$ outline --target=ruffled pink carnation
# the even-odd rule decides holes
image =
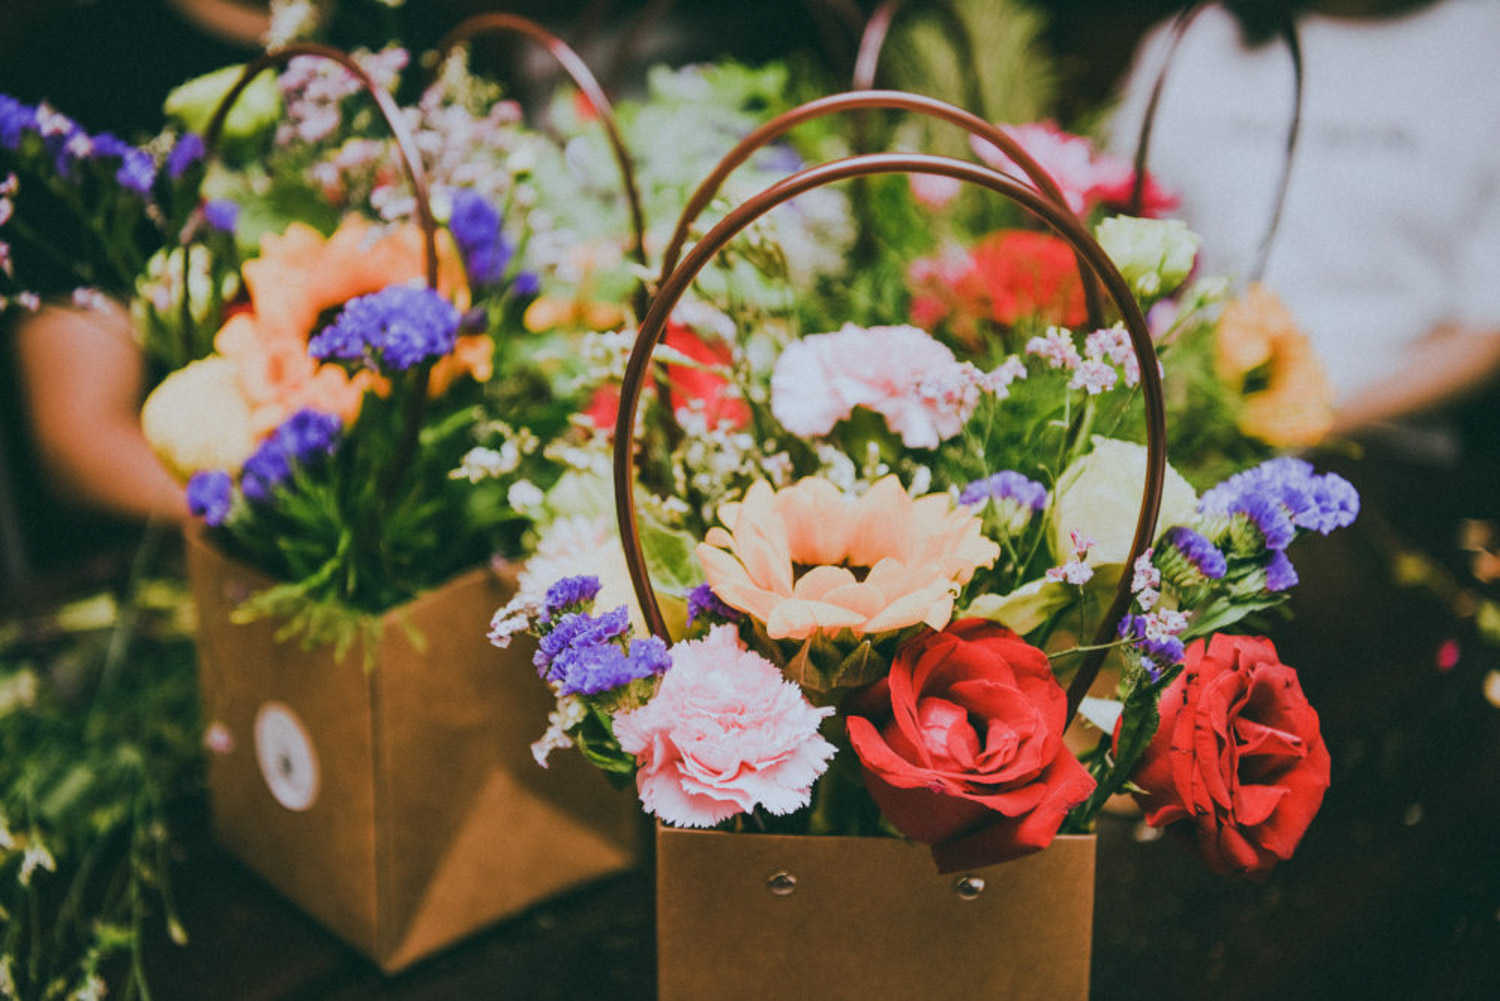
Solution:
[[[907,447],[932,448],[959,432],[972,411],[972,401],[923,391],[923,387],[961,381],[965,371],[948,348],[915,326],[860,327],[848,323],[838,332],[810,335],[788,346],[780,355],[772,375],[772,412],[787,431],[803,436],[824,435],[860,406],[881,414]]]
[[[836,748],[817,733],[821,720],[835,710],[810,706],[798,688],[762,657],[741,647],[733,627],[719,625],[702,640],[680,642],[671,648],[672,664],[653,699],[641,709],[615,717],[613,730],[623,750],[636,756],[638,789],[643,808],[673,826],[706,828],[759,806],[774,814],[790,813],[809,803],[812,783],[823,773]]]
[[[1090,139],[1061,130],[1051,121],[1015,125],[1000,125],[1001,129],[1021,146],[1058,184],[1070,209],[1076,214],[1083,215],[1100,205],[1125,209],[1133,189],[1135,172],[1129,160],[1095,148]],[[1177,198],[1161,186],[1148,173],[1143,190],[1141,214],[1147,217],[1158,217],[1176,208]],[[971,147],[989,165],[1019,178],[1026,176],[1009,156],[984,139],[971,136]]]

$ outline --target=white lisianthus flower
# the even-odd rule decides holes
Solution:
[[[1181,221],[1114,216],[1103,220],[1094,228],[1096,237],[1137,295],[1150,298],[1166,293],[1180,285],[1191,271],[1201,240]]]
[[[1091,451],[1065,468],[1055,488],[1050,527],[1052,551],[1060,563],[1074,554],[1072,540],[1074,533],[1092,538],[1094,544],[1083,558],[1092,567],[1123,563],[1128,556],[1140,508],[1147,467],[1147,450],[1142,444],[1096,437]],[[1168,464],[1164,481],[1161,509],[1157,522],[1158,533],[1168,526],[1188,523],[1194,518],[1197,496],[1191,485]]]

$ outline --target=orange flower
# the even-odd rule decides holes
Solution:
[[[1277,447],[1304,447],[1316,444],[1332,426],[1334,392],[1305,335],[1297,327],[1290,312],[1276,295],[1260,284],[1252,284],[1242,296],[1225,307],[1217,331],[1215,367],[1219,379],[1244,395],[1238,422],[1243,432]],[[1264,387],[1245,391],[1253,376],[1264,374]]]
[[[696,550],[710,587],[720,599],[764,622],[771,638],[805,639],[817,632],[832,634],[847,629],[858,635],[876,634],[922,623],[941,630],[951,618],[955,595],[979,567],[991,565],[999,553],[998,546],[982,536],[980,519],[940,494],[912,498],[894,476],[880,480],[863,497],[848,496],[823,478],[808,477],[778,491],[758,480],[740,502],[721,505],[718,514],[724,527],[714,527]]]
[[[362,218],[350,216],[327,239],[306,224],[294,223],[282,234],[265,236],[260,255],[242,267],[251,307],[230,317],[215,337],[215,351],[238,366],[240,388],[251,409],[253,427],[258,436],[269,432],[298,409],[308,407],[338,415],[348,424],[356,418],[365,389],[384,390],[384,382],[368,371],[351,376],[337,366],[322,364],[307,354],[307,343],[324,313],[353,298],[406,281],[421,281],[426,273],[420,230],[411,225],[382,229]],[[449,240],[440,240],[439,289],[462,309],[469,303],[461,261]],[[447,386],[456,366],[482,379],[489,365],[489,351],[466,351],[434,375],[434,386]]]

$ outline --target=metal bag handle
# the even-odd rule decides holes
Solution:
[[[636,598],[652,634],[668,639],[667,627],[650,580],[638,528],[634,499],[634,435],[636,414],[655,348],[662,341],[672,310],[708,262],[751,223],[775,207],[807,191],[850,178],[893,173],[939,175],[978,185],[1005,196],[1041,219],[1070,244],[1102,282],[1122,316],[1139,363],[1146,414],[1148,462],[1142,501],[1127,565],[1132,565],[1152,542],[1165,479],[1167,442],[1160,372],[1144,316],[1125,279],[1087,229],[1068,209],[1020,182],[983,165],[932,155],[883,153],[856,156],[808,168],[766,188],[733,209],[700,240],[661,284],[643,321],[627,363],[614,432],[613,471],[618,528]],[[1093,645],[1100,648],[1087,653],[1067,692],[1069,721],[1098,672],[1108,642],[1131,600],[1129,573],[1123,576]]]
[[[684,207],[662,258],[660,285],[664,286],[669,275],[677,266],[692,225],[716,195],[727,177],[756,152],[803,122],[841,113],[890,108],[924,115],[952,123],[1002,150],[1025,174],[1045,198],[1065,208],[1064,196],[1053,178],[1010,135],[973,112],[927,96],[902,91],[866,90],[819,98],[782,113],[751,132],[729,151],[695,190]],[[1097,277],[1080,254],[1078,259],[1090,324],[1100,327],[1103,314]]]
[[[1304,95],[1304,70],[1300,41],[1294,19],[1288,18],[1280,25],[1279,36],[1287,47],[1293,70],[1293,105],[1284,147],[1285,153],[1272,204],[1269,222],[1256,253],[1255,262],[1250,272],[1251,281],[1260,281],[1266,269],[1271,247],[1282,217],[1295,153],[1301,130]],[[1181,11],[1170,25],[1167,47],[1153,82],[1137,140],[1134,156],[1134,180],[1128,209],[1132,215],[1139,215],[1143,205],[1149,147],[1161,96],[1180,44],[1192,24],[1210,5],[1200,0]]]
[[[579,54],[558,36],[529,18],[505,12],[484,12],[470,16],[458,24],[442,39],[437,48],[439,67],[455,48],[481,35],[503,33],[520,35],[540,46],[552,57],[590,103],[599,118],[608,138],[621,178],[621,188],[627,204],[632,231],[631,254],[643,268],[648,266],[646,254],[646,225],[633,160],[624,142],[612,104],[596,77]],[[645,311],[646,295],[643,283],[637,289],[635,300],[637,316]]]

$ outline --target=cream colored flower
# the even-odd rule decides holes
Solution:
[[[721,505],[718,514],[724,527],[714,527],[696,549],[708,583],[722,601],[763,621],[771,638],[804,639],[818,632],[833,634],[845,629],[865,636],[923,623],[940,630],[951,618],[955,594],[978,567],[991,565],[1000,552],[996,544],[982,536],[980,519],[942,494],[912,498],[894,476],[880,480],[863,496],[849,496],[821,477],[808,477],[778,491],[758,480],[740,502]]]
[[[1123,563],[1129,554],[1137,522],[1147,471],[1147,450],[1143,445],[1114,439],[1096,438],[1091,451],[1065,468],[1053,492],[1054,500],[1051,514],[1052,550],[1060,563],[1074,552],[1072,536],[1075,532],[1094,541],[1084,559],[1092,567]],[[1158,534],[1169,526],[1189,523],[1194,516],[1197,498],[1193,487],[1168,464],[1157,526]]]

